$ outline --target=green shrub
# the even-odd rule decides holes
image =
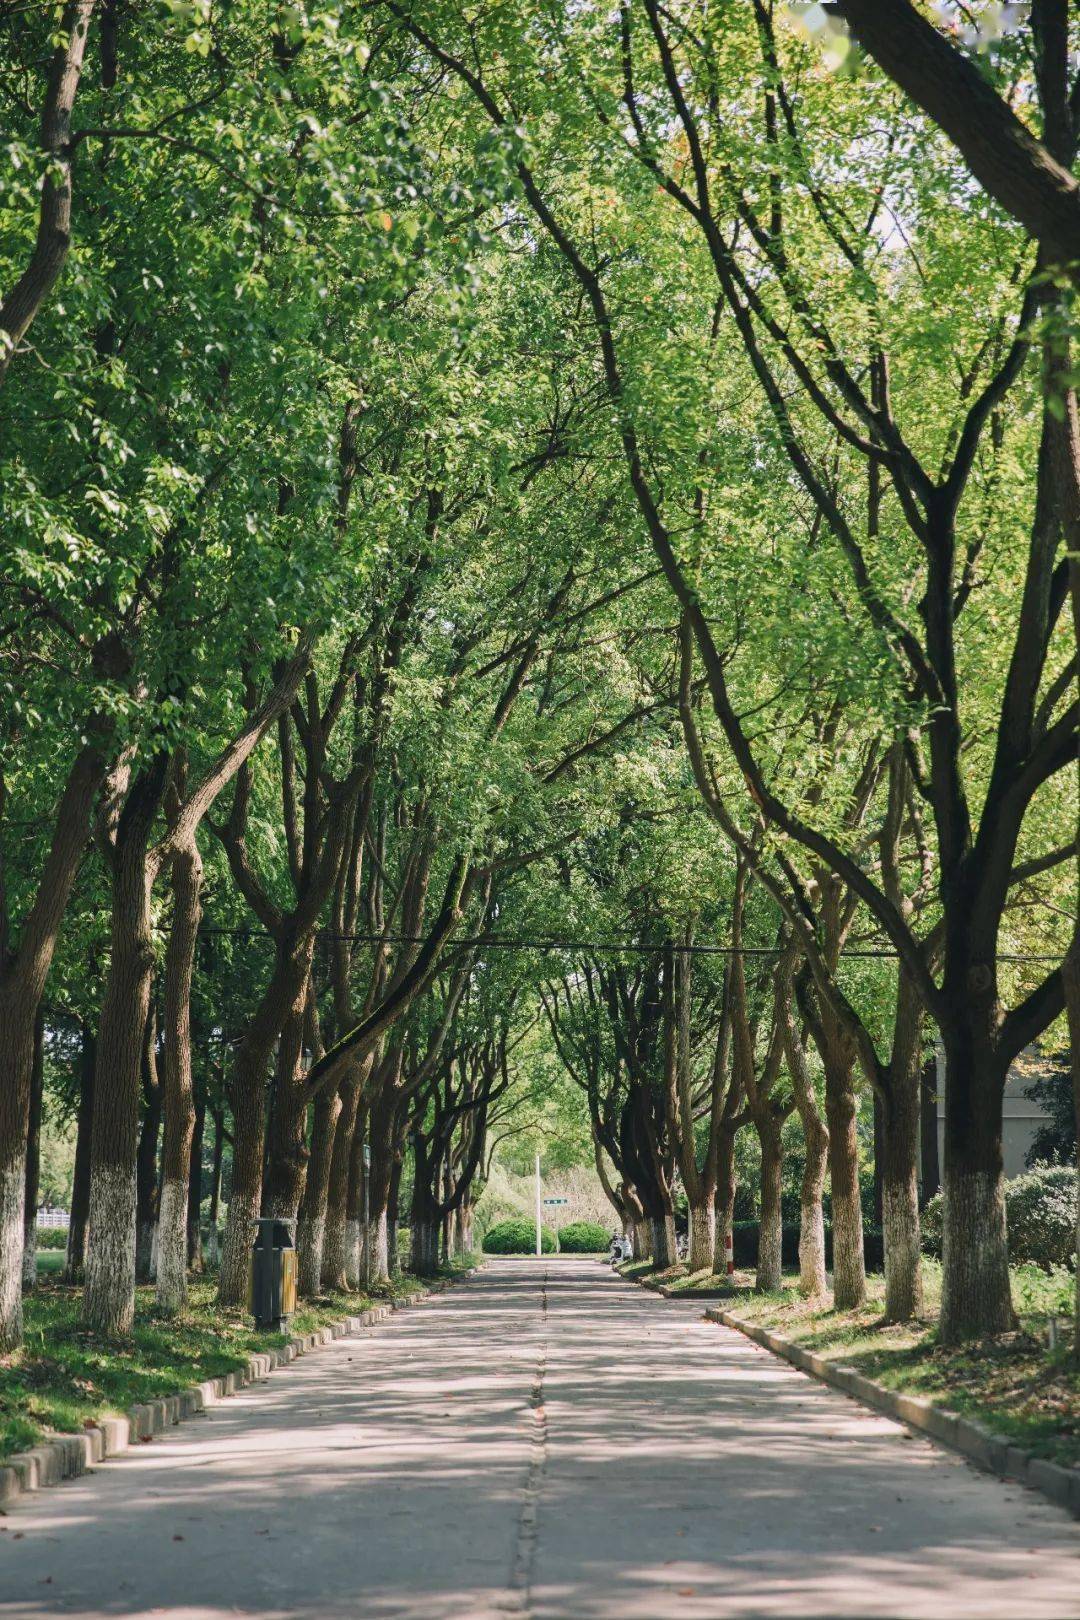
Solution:
[[[942,1256],[943,1195],[939,1192],[928,1201],[921,1214],[921,1239],[923,1251],[939,1260]]]
[[[578,1221],[566,1225],[559,1230],[559,1246],[564,1253],[597,1253],[606,1252],[610,1243],[610,1233],[598,1223],[587,1221]]]
[[[482,1246],[486,1254],[535,1254],[535,1223],[523,1218],[517,1218],[504,1221],[490,1228],[484,1235]],[[555,1236],[549,1228],[541,1227],[541,1245],[543,1253],[554,1253],[556,1248]]]
[[[39,1227],[36,1231],[35,1243],[38,1250],[66,1250],[67,1242],[67,1229],[55,1227]]]
[[[1010,1260],[1015,1264],[1034,1264],[1046,1271],[1073,1264],[1075,1251],[1076,1173],[1072,1166],[1042,1165],[1005,1183],[1006,1209]],[[943,1197],[940,1193],[929,1201],[922,1215],[923,1248],[940,1259],[942,1252]]]
[[[1032,1262],[1047,1271],[1071,1263],[1075,1250],[1076,1193],[1076,1170],[1072,1167],[1042,1165],[1006,1183],[1006,1201],[1010,1259],[1016,1262]]]

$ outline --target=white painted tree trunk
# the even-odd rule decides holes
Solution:
[[[652,1234],[652,1253],[655,1269],[666,1270],[675,1264],[677,1259],[677,1251],[674,1218],[672,1214],[666,1214],[660,1218],[651,1220]]]
[[[314,1298],[320,1293],[325,1232],[325,1215],[321,1212],[314,1215],[301,1215],[298,1221],[297,1238],[297,1252],[298,1286],[300,1294],[306,1298]]]
[[[715,1245],[715,1205],[711,1195],[703,1205],[692,1207],[690,1213],[690,1232],[689,1267],[691,1272],[712,1271]]]
[[[953,1324],[980,1320],[982,1331],[989,1334],[1009,1331],[1015,1325],[1009,1281],[1005,1199],[1001,1176],[988,1173],[959,1174],[946,1165],[943,1192],[943,1279],[948,1281],[948,1293],[942,1292],[942,1330],[948,1343],[964,1335]]]
[[[223,1245],[219,1281],[219,1301],[225,1306],[240,1307],[246,1303],[253,1238],[253,1224],[259,1213],[258,1201],[235,1192],[229,1204]]]
[[[33,1290],[36,1286],[38,1273],[36,1254],[36,1220],[27,1222],[24,1226],[24,1233],[22,1271],[22,1284],[24,1292]]]
[[[373,1283],[386,1284],[390,1279],[390,1261],[387,1212],[384,1208],[373,1223],[371,1238],[373,1250],[371,1268],[371,1278]]]
[[[343,1207],[336,1209],[328,1208],[323,1238],[321,1278],[323,1287],[339,1287],[344,1279],[347,1283],[347,1223]]]
[[[157,1231],[157,1308],[167,1315],[178,1315],[185,1307],[187,1295],[187,1189],[182,1181],[169,1180],[162,1184]]]
[[[133,1163],[130,1170],[109,1166],[94,1166],[91,1175],[86,1264],[85,1320],[93,1330],[108,1337],[128,1336],[134,1320],[135,1229],[136,1179]]]
[[[0,1348],[14,1347],[22,1341],[22,1279],[24,1259],[24,1237],[25,1162],[18,1157],[0,1173]]]
[[[362,1223],[357,1219],[347,1219],[345,1230],[345,1247],[346,1251],[345,1274],[348,1287],[357,1291],[362,1287],[363,1239]]]
[[[923,1307],[920,1226],[916,1185],[913,1165],[911,1185],[898,1184],[887,1179],[882,1188],[882,1217],[886,1267],[885,1317],[891,1321],[906,1321],[919,1315]]]
[[[411,1231],[412,1247],[410,1257],[410,1268],[415,1275],[430,1276],[438,1270],[439,1258],[439,1227],[437,1222],[421,1218],[413,1223]]]

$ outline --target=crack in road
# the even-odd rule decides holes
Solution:
[[[539,1505],[547,1459],[548,1441],[547,1421],[544,1400],[544,1384],[547,1365],[548,1292],[549,1270],[545,1267],[541,1281],[541,1337],[529,1400],[528,1416],[531,1426],[528,1463],[523,1489],[514,1560],[510,1583],[510,1600],[508,1611],[528,1618],[531,1612],[531,1594],[537,1537]]]

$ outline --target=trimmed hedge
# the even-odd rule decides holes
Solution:
[[[1050,1273],[1055,1267],[1074,1265],[1075,1256],[1076,1172],[1072,1166],[1043,1165],[1005,1182],[1009,1259],[1017,1264],[1032,1263]],[[937,1193],[927,1204],[922,1214],[922,1242],[925,1251],[940,1258],[942,1250],[943,1194]]]
[[[733,1223],[733,1256],[735,1265],[741,1269],[756,1268],[759,1236],[759,1223],[755,1221]],[[864,1225],[864,1257],[867,1270],[880,1273],[884,1267],[883,1235],[879,1229]],[[799,1224],[785,1223],[782,1228],[782,1265],[788,1269],[798,1269]],[[825,1258],[827,1268],[832,1266],[832,1231],[830,1223],[825,1224]]]
[[[36,1230],[35,1243],[37,1250],[66,1250],[68,1233],[66,1228],[50,1227],[38,1227]]]
[[[515,1255],[534,1254],[536,1237],[535,1223],[525,1218],[505,1220],[490,1228],[483,1238],[482,1245],[483,1252],[492,1254]],[[549,1228],[541,1226],[541,1247],[543,1253],[554,1253],[556,1249],[555,1235]]]
[[[577,1221],[560,1228],[558,1235],[559,1247],[564,1253],[599,1253],[606,1252],[610,1244],[610,1233],[598,1223],[586,1221]]]

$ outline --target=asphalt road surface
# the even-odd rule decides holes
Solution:
[[[764,1616],[1080,1617],[1080,1526],[1040,1497],[996,1480],[789,1367],[735,1333],[701,1319],[700,1307],[664,1302],[622,1282],[595,1260],[494,1261],[470,1283],[350,1340],[342,1340],[84,1478],[29,1499],[0,1518],[0,1617],[33,1620],[46,1616],[301,1620],[479,1620],[515,1614],[534,1620],[653,1620]]]

